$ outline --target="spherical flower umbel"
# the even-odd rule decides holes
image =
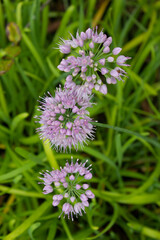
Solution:
[[[42,114],[38,117],[36,117],[41,125],[37,130],[39,133],[41,139],[50,141],[52,146],[57,150],[64,151],[68,149],[71,150],[72,145],[77,151],[79,143],[81,147],[85,143],[86,143],[88,139],[93,139],[94,128],[92,124],[91,125],[92,120],[89,116],[89,111],[88,113],[87,108],[92,106],[92,103],[90,101],[91,96],[87,94],[83,94],[83,92],[76,86],[75,88],[62,90],[61,87],[55,90],[55,97],[52,97],[49,93],[49,95],[42,99],[41,105],[39,108]]]
[[[55,207],[59,205],[60,203],[62,206],[62,212],[60,216],[64,213],[64,217],[66,215],[73,220],[73,219],[74,214],[77,218],[78,215],[82,216],[83,211],[85,214],[85,207],[89,207],[89,199],[91,199],[95,197],[91,190],[88,189],[89,185],[85,182],[90,179],[92,178],[91,168],[90,164],[87,168],[86,164],[88,160],[87,160],[83,163],[79,163],[79,162],[78,158],[75,164],[73,161],[73,158],[71,158],[71,163],[70,165],[67,160],[67,162],[63,168],[61,166],[60,170],[54,170],[50,172],[48,171],[44,172],[40,178],[43,182],[40,182],[45,185],[43,189],[43,193],[46,194],[50,194],[48,193],[54,192],[52,205]]]
[[[93,88],[94,89],[104,94],[107,94],[107,84],[113,84],[117,83],[117,80],[122,80],[122,76],[126,76],[126,72],[120,66],[130,66],[124,62],[130,58],[123,55],[119,55],[122,49],[120,47],[112,48],[111,49],[112,37],[109,37],[101,31],[98,35],[97,26],[95,31],[89,28],[84,32],[79,33],[78,30],[75,39],[71,34],[72,40],[67,40],[61,39],[63,43],[59,44],[59,49],[62,53],[66,54],[70,54],[67,58],[62,60],[58,67],[59,70],[70,73],[69,74],[66,79],[65,89],[74,85],[84,85],[91,93]]]

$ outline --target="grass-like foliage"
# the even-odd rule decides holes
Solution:
[[[160,146],[159,142],[160,136],[160,73],[158,69],[160,65],[160,1],[153,0],[149,1],[145,0],[116,0],[60,1],[32,0],[28,1],[16,0],[2,0],[0,4],[0,117],[0,149],[1,153],[0,162],[0,239],[9,240],[17,239],[22,240],[78,240],[93,239],[116,240],[143,240],[160,239],[160,185],[159,181],[160,167]],[[43,97],[48,90],[52,95],[59,84],[64,85],[66,74],[59,71],[57,67],[63,56],[56,48],[60,37],[67,39],[70,31],[74,36],[77,30],[84,31],[89,27],[95,27],[97,24],[109,36],[113,36],[113,45],[122,47],[124,55],[132,57],[129,61],[131,67],[125,68],[129,76],[122,82],[108,86],[108,94],[95,93],[93,100],[96,104],[90,110],[91,117],[96,120],[96,135],[95,140],[90,142],[83,149],[69,153],[58,153],[51,149],[49,145],[41,142],[35,130],[37,126],[33,117],[37,114],[37,108],[39,96]],[[48,196],[42,194],[42,186],[38,184],[39,171],[64,166],[66,159],[70,159],[71,156],[84,160],[88,159],[93,166],[93,177],[90,181],[91,189],[95,195],[84,215],[73,222],[63,218],[58,219],[61,209],[53,206]]]

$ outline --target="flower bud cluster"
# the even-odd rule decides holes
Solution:
[[[55,207],[59,205],[61,202],[62,206],[62,212],[60,216],[64,213],[64,217],[66,215],[73,220],[73,219],[74,214],[77,218],[78,215],[82,216],[82,213],[85,212],[85,207],[89,207],[89,199],[91,199],[95,197],[91,190],[87,189],[89,188],[89,184],[86,183],[86,181],[92,179],[91,166],[90,164],[87,168],[86,166],[87,160],[83,163],[79,163],[78,158],[75,164],[73,162],[73,157],[70,165],[67,161],[64,167],[59,170],[54,170],[50,172],[48,171],[42,174],[44,176],[39,178],[43,181],[44,186],[43,191],[44,194],[48,194],[54,192],[52,204]]]

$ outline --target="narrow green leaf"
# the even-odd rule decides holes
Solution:
[[[53,40],[53,44],[56,44],[59,39],[59,37],[63,36],[66,31],[66,27],[71,17],[74,12],[75,8],[72,4],[70,7],[69,6],[63,17],[61,21],[61,24],[56,33]]]
[[[4,182],[2,181],[7,180],[15,177],[19,174],[30,169],[37,164],[34,162],[28,161],[28,162],[23,165],[23,166],[16,169],[12,171],[5,173],[7,174],[0,175],[0,182]]]
[[[22,37],[26,45],[29,49],[33,56],[37,62],[40,68],[40,70],[41,68],[43,72],[46,77],[48,76],[47,73],[46,69],[40,55],[39,54],[39,53],[36,49],[34,45],[32,43],[29,37],[23,32],[22,35]]]
[[[86,146],[83,148],[83,151],[97,158],[102,160],[115,169],[117,169],[117,168],[113,161],[108,158],[108,157],[96,150]]]
[[[119,165],[119,167],[121,167],[122,161],[123,156],[122,151],[121,136],[121,134],[116,134],[115,139],[116,146],[117,156],[118,161]]]
[[[118,127],[113,126],[106,124],[99,123],[95,122],[91,122],[93,125],[101,127],[110,129],[114,129],[116,131],[126,133],[130,135],[133,135],[137,137],[138,138],[144,139],[143,140],[148,142],[157,147],[158,148],[160,148],[160,144],[156,141],[147,137],[145,137],[138,133],[134,132],[133,131]]]
[[[32,153],[27,151],[20,147],[16,147],[15,150],[19,155],[26,159],[30,159],[31,160],[35,163],[39,164],[43,164],[41,158],[40,160],[39,156],[37,156]]]
[[[123,194],[116,192],[100,191],[93,189],[92,188],[93,193],[98,197],[110,202],[118,202],[124,204],[129,204],[140,205],[144,204],[143,205],[147,204],[156,203],[158,202],[160,198],[160,194],[159,192],[155,193],[150,193],[152,194],[146,193],[145,193],[137,195],[128,194],[128,195]]]
[[[45,198],[45,195],[40,193],[28,191],[26,191],[18,189],[6,187],[2,185],[0,185],[0,190],[3,194],[4,193],[12,194],[25,197],[38,198],[43,198],[41,199]]]
[[[20,236],[23,232],[24,232],[36,221],[42,216],[49,207],[50,206],[50,202],[44,202],[44,203],[39,206],[41,207],[38,207],[28,219],[24,220],[22,224],[20,225],[12,232],[5,237],[4,240],[13,240]]]
[[[39,142],[39,136],[37,135],[32,135],[34,136],[20,138],[19,141],[22,143],[26,145],[31,145]]]
[[[108,231],[115,223],[117,219],[119,214],[117,213],[119,213],[118,209],[119,211],[118,205],[114,203],[112,204],[114,209],[113,215],[110,222],[109,221],[109,225],[108,223],[107,226],[98,234],[96,236],[87,238],[87,240],[96,239]]]
[[[2,111],[3,109],[4,116],[5,114],[8,118],[9,115],[7,105],[6,99],[4,94],[4,90],[3,90],[1,82],[0,83],[0,104]]]
[[[49,19],[49,6],[45,6],[45,7],[42,12],[42,21],[41,25],[42,24],[41,39],[41,46],[43,46],[45,42],[47,36],[47,32]]]
[[[11,131],[15,131],[15,130],[21,121],[28,117],[30,115],[27,113],[21,113],[19,114],[15,117],[14,118],[11,124]]]
[[[48,235],[46,240],[53,240],[56,234],[57,228],[57,221],[59,220],[55,219],[54,222],[52,222],[49,228],[49,230]]]
[[[160,231],[154,230],[156,229],[150,228],[148,227],[143,225],[136,222],[128,222],[128,226],[132,229],[141,233],[141,234],[153,239],[158,240],[160,239]]]
[[[5,26],[5,16],[3,6],[1,2],[1,0],[0,1],[0,35],[1,43],[1,47],[4,47],[6,42]]]

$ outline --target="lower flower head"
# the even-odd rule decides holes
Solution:
[[[52,204],[54,207],[60,205],[58,204],[62,203],[62,212],[60,216],[64,213],[64,217],[66,215],[73,220],[73,215],[76,215],[76,218],[78,215],[82,216],[82,212],[85,212],[85,207],[89,207],[89,199],[91,199],[95,197],[91,190],[88,190],[89,186],[89,185],[85,183],[87,174],[90,177],[86,179],[88,180],[92,178],[91,170],[91,166],[90,164],[87,168],[86,164],[88,160],[87,160],[83,163],[79,163],[78,158],[75,164],[72,159],[70,164],[67,162],[64,167],[59,170],[54,170],[50,172],[48,171],[42,174],[44,176],[40,178],[45,186],[43,189],[43,194],[48,194],[54,191],[53,200]],[[60,195],[55,193],[59,191]],[[58,184],[59,182],[58,187],[57,186],[57,182]]]
[[[68,149],[71,150],[72,145],[77,151],[78,145],[79,144],[82,146],[89,139],[93,139],[94,127],[90,122],[93,120],[89,117],[89,113],[86,108],[93,106],[89,99],[91,98],[88,94],[84,94],[82,90],[76,86],[71,89],[62,90],[61,87],[55,91],[55,97],[51,96],[52,95],[47,96],[42,100],[42,104],[39,109],[41,111],[41,115],[38,117],[36,117],[41,125],[37,130],[39,133],[41,139],[50,141],[52,146],[57,150],[64,151]]]

